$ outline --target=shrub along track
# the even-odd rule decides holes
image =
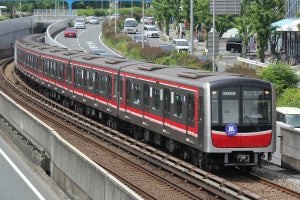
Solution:
[[[63,138],[117,178],[131,188],[145,199],[178,199],[210,199],[214,198],[225,199],[258,199],[269,198],[265,192],[263,195],[254,193],[244,187],[231,182],[207,172],[201,170],[196,167],[182,161],[156,149],[91,120],[61,106],[42,96],[30,88],[19,79],[14,72],[14,66],[11,62],[4,72],[5,76],[1,82],[0,88],[8,95],[27,110],[29,110],[36,116],[56,130]],[[252,185],[251,191],[256,191],[255,186]],[[289,198],[292,196],[285,196],[282,194],[281,198]],[[259,181],[252,181],[254,183]]]

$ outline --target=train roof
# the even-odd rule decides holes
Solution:
[[[57,59],[59,58],[76,63],[82,63],[88,66],[95,67],[105,68],[109,70],[121,71],[139,76],[143,76],[167,81],[196,86],[199,86],[205,83],[210,82],[225,82],[225,80],[243,80],[244,82],[247,80],[256,80],[259,84],[266,81],[252,79],[248,79],[237,74],[228,73],[224,72],[215,72],[203,71],[184,67],[180,66],[170,66],[162,65],[146,62],[120,57],[107,57],[84,52],[76,50],[69,50],[65,48],[50,46],[40,42],[41,34],[36,34],[25,37],[19,41],[26,45],[29,45],[33,49],[39,49],[45,54],[52,57]]]

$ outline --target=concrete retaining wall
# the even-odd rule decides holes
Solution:
[[[122,199],[126,200],[133,199],[142,199],[130,189],[115,178],[105,170],[97,165],[62,138],[51,128],[42,122],[10,99],[0,91],[0,113],[14,128],[28,139],[39,148],[44,149],[50,158],[50,176],[71,199],[94,199],[117,200]]]
[[[281,140],[281,166],[284,168],[292,169],[300,172],[300,131],[298,131],[292,128],[285,127],[281,127],[280,130],[282,139]]]
[[[67,48],[59,43],[53,39],[57,33],[63,30],[67,27],[69,22],[73,20],[71,19],[65,19],[67,20],[62,20],[54,23],[50,25],[47,29],[45,40],[45,43],[50,45],[53,46],[58,46],[62,47]]]
[[[32,33],[33,27],[34,22],[35,24],[35,18],[33,17],[23,17],[21,18],[17,18],[8,20],[0,21],[0,58],[6,57],[12,55],[13,49],[15,42],[16,39],[22,36],[28,35],[28,34]]]

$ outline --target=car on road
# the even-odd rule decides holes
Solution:
[[[145,18],[141,18],[140,22],[143,23],[144,21],[144,24],[149,25],[155,25],[155,21],[154,17],[143,17]]]
[[[232,53],[236,52],[241,53],[242,51],[242,40],[238,37],[231,37],[230,39],[229,37],[226,43],[226,51],[230,51]]]
[[[75,28],[71,27],[67,27],[64,31],[64,37],[68,37],[75,38],[77,37],[77,32]]]
[[[277,122],[280,122],[289,126],[291,126],[295,128],[295,129],[300,131],[300,108],[292,107],[276,107],[276,118]]]
[[[148,37],[153,38],[157,38],[161,37],[161,32],[156,26],[152,26],[146,25],[148,26],[144,26],[145,35]]]
[[[92,48],[94,49],[90,49],[89,53],[96,54],[94,55],[99,55],[107,57],[115,57],[116,55],[104,49],[100,48]]]
[[[137,30],[137,25],[138,25],[136,20],[133,18],[126,18],[124,21],[124,32],[127,33],[131,33],[135,34],[136,33],[138,29]]]
[[[173,41],[173,45],[176,51],[179,52],[184,52],[182,51],[190,52],[190,48],[191,48],[189,43],[188,40],[184,39],[174,39]]]
[[[92,17],[89,22],[91,24],[99,24],[100,22],[99,23],[99,18],[97,17]]]
[[[147,35],[142,36],[142,34],[135,34],[133,38],[133,40],[136,42],[140,42],[141,44],[144,40],[144,45],[149,45],[149,41],[146,36]]]
[[[86,24],[85,23],[85,19],[83,18],[77,18],[76,20],[75,18],[74,24],[74,28],[77,29],[85,29]]]

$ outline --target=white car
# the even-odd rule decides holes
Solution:
[[[153,38],[151,37],[155,38],[153,37],[157,38],[161,37],[161,32],[157,27],[153,26],[144,26],[145,35],[148,37]]]
[[[292,107],[277,107],[276,110],[276,117],[277,122],[280,122],[286,124],[295,128],[296,130],[300,131],[300,108]]]
[[[77,18],[76,20],[75,18],[74,24],[74,28],[77,29],[85,29],[85,19],[83,18]]]
[[[92,17],[90,20],[90,24],[99,24],[99,18],[97,17]]]
[[[173,45],[175,49],[178,52],[186,51],[189,52],[192,50],[190,49],[191,47],[189,43],[186,39],[174,39],[173,41]]]

